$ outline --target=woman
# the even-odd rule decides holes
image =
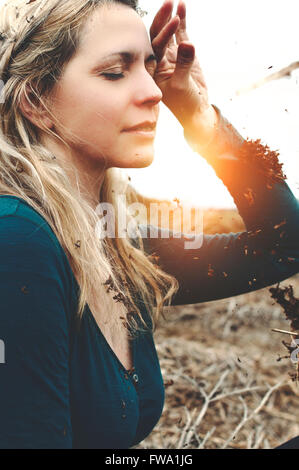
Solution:
[[[0,244],[1,254],[1,291],[0,336],[5,346],[5,360],[0,366],[0,448],[128,448],[140,442],[152,431],[162,412],[164,396],[163,381],[151,331],[164,305],[192,303],[232,296],[272,284],[298,272],[299,260],[298,232],[299,224],[299,205],[285,182],[276,158],[261,146],[245,145],[242,138],[209,101],[201,70],[186,32],[186,6],[180,0],[176,16],[172,17],[173,0],[166,0],[153,21],[149,40],[135,0],[46,0],[9,0],[1,10],[1,75],[5,85],[1,116]],[[126,193],[127,203],[136,200],[136,196],[118,169],[149,166],[153,158],[154,132],[162,99],[184,127],[186,138],[212,165],[229,189],[247,226],[247,231],[240,234],[204,236],[201,248],[185,250],[184,237],[152,238],[146,234],[147,227],[140,225],[135,237],[100,237],[95,231],[99,218],[96,212],[98,203],[114,204],[116,226],[122,216],[132,219],[118,203],[119,196]]]

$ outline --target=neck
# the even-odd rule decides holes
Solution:
[[[96,160],[86,155],[71,148],[65,147],[62,143],[58,142],[52,136],[44,135],[42,139],[42,144],[59,159],[59,161],[69,177],[72,185],[78,190],[83,198],[84,198],[95,210],[100,201],[100,193],[106,172],[105,163],[101,160]]]

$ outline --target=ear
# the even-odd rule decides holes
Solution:
[[[27,85],[26,90],[21,96],[19,105],[21,113],[31,122],[41,130],[46,130],[51,129],[54,125],[53,121],[50,117],[48,112],[40,101],[36,96],[33,90]]]

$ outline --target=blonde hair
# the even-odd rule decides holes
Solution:
[[[102,312],[108,312],[109,325],[119,325],[120,300],[129,312],[125,324],[134,332],[149,327],[140,312],[141,303],[151,316],[153,329],[164,305],[170,305],[171,299],[178,288],[178,281],[154,264],[153,258],[145,253],[142,239],[139,232],[137,245],[133,246],[131,238],[99,238],[94,230],[100,219],[91,206],[81,195],[79,190],[72,185],[63,165],[40,141],[38,129],[20,112],[20,100],[24,94],[29,101],[28,90],[46,107],[44,99],[58,81],[64,66],[76,52],[80,39],[80,32],[87,19],[98,6],[115,3],[127,5],[138,13],[137,0],[59,0],[7,0],[0,11],[0,74],[5,86],[2,92],[5,98],[1,105],[0,151],[0,194],[9,194],[22,198],[44,217],[52,228],[65,252],[80,287],[80,292],[77,313],[81,319],[86,303],[91,305],[92,299],[101,299]],[[138,195],[128,183],[128,179],[120,169],[112,168],[106,170],[100,194],[100,202],[104,201],[112,204],[115,210],[116,230],[118,217],[118,196],[125,193],[127,204],[138,200]],[[133,217],[123,208],[127,213],[127,220]],[[108,293],[114,293],[114,300]],[[62,139],[54,132],[57,138]]]

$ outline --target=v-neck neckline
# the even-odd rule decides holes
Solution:
[[[135,357],[136,356],[135,349],[135,344],[136,342],[134,338],[132,340],[132,346],[131,350],[132,356],[132,361],[133,365],[132,369],[126,369],[125,367],[116,354],[108,342],[105,336],[101,330],[94,317],[89,307],[88,303],[86,303],[88,313],[90,318],[91,317],[97,332],[102,339],[107,348],[115,359],[121,368],[130,376],[132,370],[135,370],[135,362],[136,364]],[[65,256],[66,261],[70,271],[75,287],[77,295],[80,291],[80,287],[78,282],[74,274],[73,270],[71,266],[68,258],[61,244],[52,228],[48,223],[46,219],[43,217],[49,227],[51,231],[54,235],[61,249]],[[1,194],[0,197],[7,197],[16,199],[24,203],[32,209],[36,213],[41,217],[42,217],[40,213],[29,204],[29,203],[19,196]]]
[[[130,375],[132,369],[135,370],[135,340],[133,339],[131,340],[132,348],[131,347],[132,358],[133,368],[131,369],[126,369],[125,367],[116,354],[110,345],[102,331],[100,327],[97,323],[90,309],[88,304],[86,304],[87,306],[88,313],[92,320],[97,332],[103,341],[105,345],[109,351],[115,359],[120,367],[121,367],[123,371]]]

